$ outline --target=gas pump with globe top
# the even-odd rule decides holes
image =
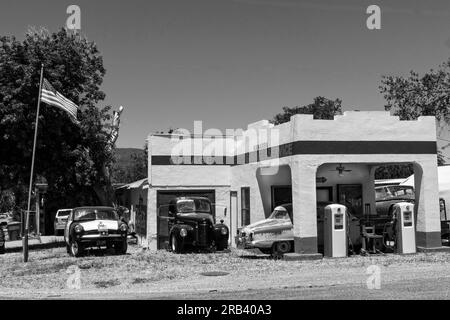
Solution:
[[[331,204],[326,206],[324,212],[324,256],[331,257],[347,257],[347,209],[344,205],[336,204]]]
[[[414,216],[414,204],[406,202],[401,202],[394,205],[394,218],[396,221],[395,232],[396,230],[396,252],[401,254],[416,253],[415,225]]]

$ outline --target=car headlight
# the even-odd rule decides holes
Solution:
[[[221,230],[221,234],[223,235],[227,235],[228,233],[228,229],[226,227],[222,227]]]
[[[121,230],[119,231],[125,232],[129,229],[128,228],[126,224],[121,224],[119,228]]]
[[[184,228],[183,227],[180,231],[180,236],[182,237],[186,237],[187,235],[187,230]]]
[[[77,225],[74,227],[74,231],[77,233],[79,233],[83,232],[83,227],[81,225]]]

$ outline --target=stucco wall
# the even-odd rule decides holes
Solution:
[[[149,136],[149,182],[153,191],[148,194],[148,203],[149,217],[156,209],[156,190],[160,188],[177,188],[188,187],[223,188],[224,198],[229,205],[229,191],[238,191],[237,212],[233,209],[234,215],[230,223],[240,224],[241,198],[241,187],[250,187],[251,222],[266,218],[270,205],[270,184],[285,184],[290,178],[284,173],[276,170],[277,166],[289,166],[291,174],[294,217],[294,231],[296,252],[315,252],[317,247],[316,196],[316,176],[326,176],[328,181],[318,186],[333,186],[333,196],[336,201],[336,184],[362,183],[364,202],[374,204],[373,173],[376,165],[394,163],[413,163],[423,171],[419,183],[417,231],[424,234],[417,242],[424,246],[433,246],[436,242],[436,234],[440,231],[439,214],[439,205],[437,199],[437,179],[436,156],[434,149],[436,141],[435,117],[421,117],[415,121],[399,121],[398,117],[391,117],[388,112],[346,112],[341,116],[336,116],[334,120],[313,120],[312,115],[294,115],[290,122],[274,127],[266,121],[259,121],[249,125],[248,130],[241,133],[244,137],[254,135],[257,129],[268,130],[271,137],[276,139],[262,140],[248,139],[245,148],[238,148],[242,140],[227,137],[220,145],[236,143],[234,147],[214,151],[216,156],[231,156],[263,149],[293,142],[312,142],[308,144],[298,144],[282,157],[276,159],[230,166],[226,165],[216,166],[198,164],[192,165],[152,165],[152,158],[167,161],[179,140],[161,136]],[[328,172],[341,163],[353,171],[339,178]],[[186,150],[191,150],[193,155],[201,155],[202,151],[192,145],[193,141],[183,138]],[[212,139],[206,139],[200,144],[204,146],[211,143]],[[257,175],[261,168],[266,176]],[[405,146],[418,152],[409,151]],[[376,207],[371,205],[372,213]],[[308,151],[303,150],[304,145]]]

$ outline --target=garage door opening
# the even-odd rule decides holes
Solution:
[[[171,226],[171,221],[167,217],[169,216],[168,211],[168,205],[171,200],[176,197],[205,197],[209,199],[214,205],[215,202],[215,190],[161,190],[157,192],[157,240],[157,249],[168,249],[169,243],[169,233]],[[213,215],[215,219],[215,206],[212,206]]]

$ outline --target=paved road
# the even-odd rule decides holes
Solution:
[[[23,299],[182,299],[248,299],[252,300],[273,299],[437,299],[450,299],[450,255],[446,253],[422,253],[404,256],[394,255],[360,257],[356,256],[343,259],[326,259],[314,261],[276,261],[265,259],[251,259],[239,258],[236,254],[178,255],[165,252],[140,252],[136,249],[126,256],[91,256],[78,259],[68,257],[62,248],[49,251],[34,252],[32,264],[18,265],[19,254],[5,255],[0,266],[0,299],[18,298]],[[79,289],[69,289],[66,283],[72,273],[68,273],[68,268],[74,265],[79,265],[81,285]],[[380,289],[368,290],[367,281],[374,274],[369,271],[374,267],[379,270]],[[212,272],[223,271],[220,276],[204,276]]]
[[[406,279],[381,283],[380,289],[369,290],[366,285],[351,282],[342,284],[286,286],[281,288],[272,287],[242,290],[214,290],[194,289],[190,291],[182,290],[166,292],[148,291],[133,292],[132,290],[124,292],[110,291],[85,292],[81,293],[73,292],[50,294],[29,295],[24,298],[55,299],[85,299],[89,300],[102,299],[128,299],[139,300],[143,299],[170,300],[186,299],[191,300],[263,300],[267,299],[282,300],[292,299],[297,300],[307,299],[318,300],[344,300],[351,299],[374,300],[385,299],[389,300],[402,299],[431,299],[450,299],[450,281],[448,277],[432,279]],[[0,299],[15,299],[14,295],[0,295]]]

